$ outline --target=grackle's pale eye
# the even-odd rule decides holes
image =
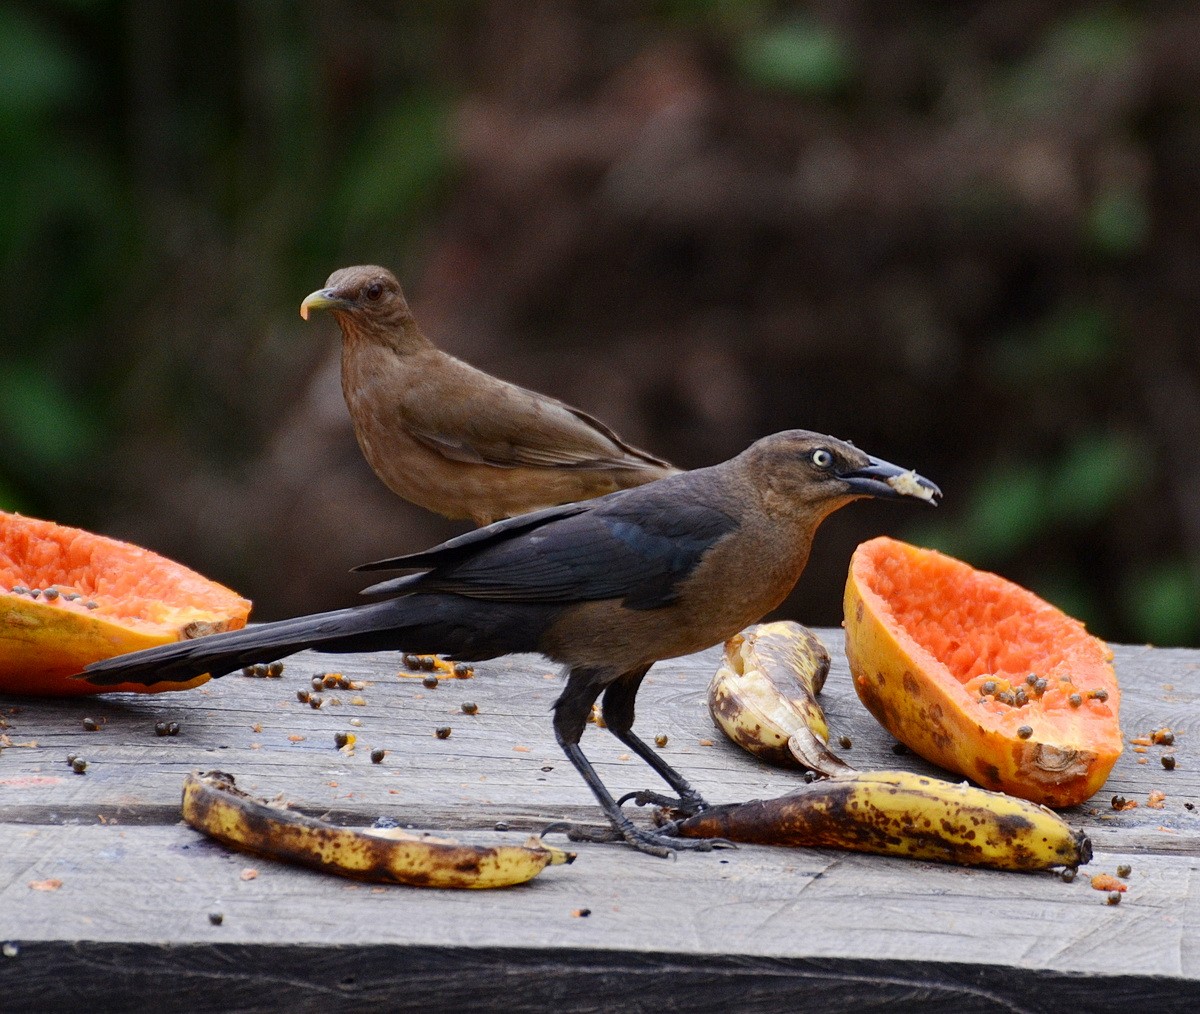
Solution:
[[[827,468],[831,466],[833,462],[833,456],[829,450],[822,448],[818,448],[812,452],[811,457],[812,462],[819,468]]]

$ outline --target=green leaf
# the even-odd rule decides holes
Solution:
[[[1132,254],[1144,246],[1150,230],[1151,216],[1145,197],[1139,189],[1131,184],[1113,187],[1099,194],[1088,210],[1084,222],[1084,235],[1089,245],[1101,253],[1115,257]]]
[[[43,113],[68,101],[80,91],[83,80],[82,68],[77,58],[52,33],[37,22],[9,6],[0,7],[0,120],[10,121],[15,117],[26,117]]]
[[[40,468],[63,466],[80,458],[93,444],[94,428],[92,421],[79,410],[54,379],[28,365],[0,365],[0,437],[7,447]]]
[[[1133,439],[1125,435],[1102,432],[1083,435],[1071,446],[1064,458],[1053,471],[1050,504],[1057,518],[1081,527],[1097,523],[1122,498],[1140,485],[1145,475],[1142,463],[1146,458],[1146,451]]]
[[[1179,645],[1194,644],[1200,633],[1200,579],[1183,561],[1170,561],[1136,575],[1129,582],[1125,592],[1126,611],[1138,636],[1148,642],[1163,645]]]
[[[854,72],[853,59],[848,45],[834,29],[807,18],[796,20],[767,29],[753,31],[746,35],[736,53],[738,66],[744,76],[756,85],[810,96],[827,97],[842,91],[852,79]]]
[[[345,207],[343,223],[350,230],[395,236],[416,212],[429,206],[447,179],[451,163],[447,128],[450,106],[445,96],[427,94],[412,97],[391,106],[373,119],[350,153],[340,188],[341,202]]]

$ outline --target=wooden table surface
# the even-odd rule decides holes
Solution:
[[[179,821],[179,798],[185,772],[215,768],[235,774],[242,789],[347,823],[367,824],[381,814],[470,841],[519,840],[555,819],[601,820],[589,792],[553,741],[549,710],[562,683],[556,669],[535,655],[480,664],[473,679],[443,681],[435,690],[399,673],[398,655],[295,656],[277,681],[231,676],[187,693],[64,700],[0,698],[0,1011],[77,1009],[186,1010],[378,1008],[389,1009],[860,1011],[918,1003],[923,1011],[1177,1010],[1200,994],[1200,771],[1200,651],[1116,647],[1126,741],[1165,725],[1175,731],[1176,770],[1163,770],[1160,747],[1126,750],[1100,794],[1064,815],[1091,835],[1097,855],[1071,884],[1052,873],[1004,873],[828,850],[752,847],[659,860],[619,846],[579,844],[575,865],[549,868],[528,885],[497,891],[448,891],[363,885],[226,851]],[[719,657],[715,650],[654,667],[639,697],[638,732],[669,737],[664,752],[713,803],[783,794],[800,776],[767,767],[724,740],[708,716],[703,694]],[[839,630],[820,630],[835,659],[823,699],[834,734],[853,737],[847,758],[859,768],[904,767],[934,771],[912,755],[902,756],[853,695]],[[612,736],[590,726],[582,744],[613,792],[660,785]],[[358,705],[352,692],[329,693],[320,711],[296,700],[314,674],[334,669],[365,683]],[[1116,907],[1090,887],[1088,873],[1114,872],[1120,862],[1132,865],[1127,894]],[[352,755],[335,748],[338,730],[357,734]],[[69,752],[87,758],[86,774],[76,775],[64,761]],[[1116,793],[1142,805],[1117,813],[1109,803]],[[178,721],[177,737],[156,737],[154,725]],[[1167,793],[1160,809],[1146,805],[1152,789]],[[381,765],[370,761],[373,746],[389,751]],[[465,700],[479,704],[474,717],[459,710]]]

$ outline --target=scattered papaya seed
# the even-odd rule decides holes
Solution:
[[[900,742],[897,742],[892,745],[891,749],[894,754],[899,756],[906,755],[909,751],[906,745]]]
[[[437,676],[430,674],[423,678],[422,683],[423,686],[429,689],[434,689],[438,687],[440,682]]]
[[[1028,725],[1023,725],[1017,729],[1017,734],[1020,739],[1029,739],[1033,733],[1032,727]]]
[[[208,915],[208,920],[212,926],[217,926],[222,925],[224,917],[222,912],[210,912]]]
[[[76,759],[77,754],[73,753],[68,753],[66,756],[65,761],[67,765],[72,765]]]
[[[500,832],[507,832],[510,828],[509,823],[504,821],[497,821],[494,826],[494,830]]]
[[[1106,904],[1110,905],[1116,905],[1120,904],[1122,895],[1120,891],[1113,891],[1108,894],[1106,901]]]
[[[445,726],[447,727],[438,727],[435,731],[436,737],[440,739],[447,739],[451,734],[451,727]]]
[[[266,665],[266,676],[269,678],[281,678],[285,669],[283,661],[274,661]]]
[[[848,750],[852,748],[853,744],[851,737],[844,734],[839,737],[839,744],[842,749]]]
[[[1167,770],[1174,770],[1176,766],[1176,758],[1172,755],[1165,755],[1161,757],[1162,767]]]
[[[370,754],[370,759],[373,764],[380,764],[385,759],[386,751],[382,748],[374,748]]]
[[[554,765],[546,764],[541,767],[541,772],[546,773],[553,771],[554,767],[552,766]]]
[[[95,719],[90,717],[85,717],[82,721],[82,726],[85,731],[98,731],[102,724]]]
[[[473,668],[463,663],[455,663],[453,670],[455,677],[466,679],[473,678],[474,674]]]
[[[1131,874],[1132,869],[1130,864],[1119,864],[1116,870],[1117,876],[1123,879],[1128,878]]]
[[[177,736],[182,728],[178,722],[167,722],[166,734],[169,736]]]
[[[803,777],[805,782],[810,783],[814,782],[817,778],[816,772],[811,770],[805,770]]]
[[[81,775],[85,773],[88,765],[86,760],[84,758],[76,756],[71,763],[72,770],[77,774]]]
[[[658,733],[655,737],[655,743],[657,747],[662,748],[666,746],[668,742],[668,736],[664,733]]]
[[[1106,701],[1108,698],[1108,692],[1103,688],[1099,688],[1089,692],[1089,696],[1094,699],[1101,701]]]
[[[311,697],[311,692],[304,690],[297,690],[296,693],[297,700],[301,703],[308,703]]]
[[[1068,883],[1072,882],[1076,879],[1077,871],[1074,867],[1067,867],[1062,870],[1060,875],[1062,880]]]
[[[164,722],[157,722],[154,727],[155,736],[163,737],[167,736],[167,724]]]
[[[1114,810],[1122,810],[1126,808],[1127,801],[1125,797],[1120,795],[1114,795],[1111,800],[1111,805]]]
[[[1173,731],[1168,728],[1161,728],[1152,732],[1151,741],[1156,745],[1173,745],[1175,737]]]
[[[323,698],[315,695],[309,695],[308,702],[311,708],[315,710],[320,709],[323,703]]]
[[[318,675],[314,675],[311,680],[311,686],[313,691],[319,692],[323,690],[325,685],[323,679]]]
[[[1185,802],[1184,805],[1185,808],[1190,811],[1194,811],[1196,805],[1190,802]]]
[[[471,702],[463,702],[460,706],[462,713],[469,715],[475,715],[478,711],[478,706],[475,702]]]
[[[572,911],[572,917],[585,918],[591,915],[591,908],[580,908]]]

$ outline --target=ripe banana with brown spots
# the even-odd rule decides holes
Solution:
[[[1091,860],[1092,844],[1083,832],[1075,832],[1050,808],[1004,794],[903,771],[877,771],[838,775],[798,786],[795,791],[774,799],[712,807],[670,824],[675,832],[686,837],[721,838],[744,843],[835,848],[1010,870],[1030,871],[1059,867],[1074,868]]]
[[[220,771],[189,774],[184,783],[182,805],[183,819],[195,829],[235,849],[355,879],[379,882],[443,888],[494,888],[527,882],[548,866],[573,862],[575,854],[544,845],[535,836],[525,845],[472,846],[392,829],[360,829],[336,826],[254,798],[236,788],[233,777]]]
[[[724,658],[708,687],[708,705],[714,721],[731,740],[762,759],[781,766],[804,766],[826,775],[853,772],[854,768],[832,753],[827,746],[829,734],[827,722],[817,698],[831,665],[827,650],[811,631],[792,620],[755,625],[726,642]]]

